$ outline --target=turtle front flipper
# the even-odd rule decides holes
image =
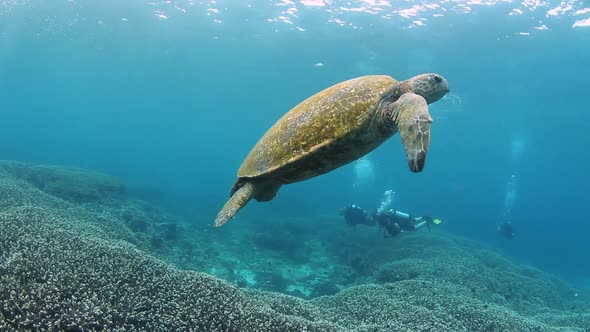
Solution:
[[[430,125],[433,120],[428,111],[428,106],[427,102],[422,96],[412,93],[405,93],[392,105],[395,116],[394,120],[400,132],[403,144],[404,144],[409,167],[414,172],[421,172],[425,163],[426,155],[430,145]]]
[[[232,195],[225,205],[223,207],[216,217],[214,225],[217,227],[222,226],[235,216],[235,214],[249,202],[254,197],[255,191],[255,185],[251,182],[246,182],[236,190],[232,190]]]

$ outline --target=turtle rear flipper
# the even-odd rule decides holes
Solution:
[[[393,114],[397,114],[395,118],[396,125],[397,125],[404,145],[410,170],[414,172],[421,172],[425,163],[426,155],[430,145],[430,125],[433,120],[428,111],[428,106],[427,102],[422,96],[412,93],[405,93],[393,104],[394,110]]]
[[[265,182],[260,182],[256,184],[257,191],[254,196],[255,200],[259,202],[266,202],[271,200],[275,198],[279,189],[281,188],[281,184],[274,181],[263,181]]]
[[[232,194],[230,198],[227,202],[223,207],[216,217],[214,225],[217,227],[222,226],[235,216],[236,213],[242,208],[254,197],[255,191],[255,185],[251,182],[245,182],[237,190],[232,190]]]
[[[262,202],[272,200],[276,195],[282,184],[271,181],[258,181],[250,179],[238,179],[234,185],[231,192],[231,197],[218,214],[215,221],[215,226],[218,227],[223,225],[233,218],[238,211],[242,208],[252,199]]]

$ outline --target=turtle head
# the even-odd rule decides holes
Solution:
[[[438,100],[444,96],[450,90],[448,82],[444,77],[438,74],[432,73],[427,73],[429,74],[424,74],[413,77],[409,81],[412,87],[413,92],[425,98],[428,104],[432,103]]]

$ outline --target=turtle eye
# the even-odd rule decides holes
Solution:
[[[433,78],[436,83],[441,83],[443,81],[441,77],[437,75],[434,75]]]

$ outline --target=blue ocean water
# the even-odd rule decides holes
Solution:
[[[340,207],[356,203],[370,210],[377,207],[385,190],[396,191],[395,208],[418,215],[427,214],[440,218],[445,231],[482,242],[514,258],[590,288],[590,174],[590,114],[588,110],[588,78],[590,74],[590,7],[586,1],[330,1],[326,0],[280,1],[54,1],[12,0],[0,2],[0,159],[80,167],[116,176],[144,195],[153,195],[204,228],[209,227],[228,197],[241,161],[269,127],[295,104],[332,84],[363,75],[384,74],[403,80],[424,72],[439,72],[449,80],[451,92],[429,109],[433,117],[431,149],[423,173],[409,172],[399,134],[362,159],[320,177],[283,187],[275,200],[264,203],[251,202],[226,227],[246,227],[257,219],[300,218],[313,224],[315,216],[336,215]],[[508,215],[518,234],[512,241],[498,236],[496,226]]]

